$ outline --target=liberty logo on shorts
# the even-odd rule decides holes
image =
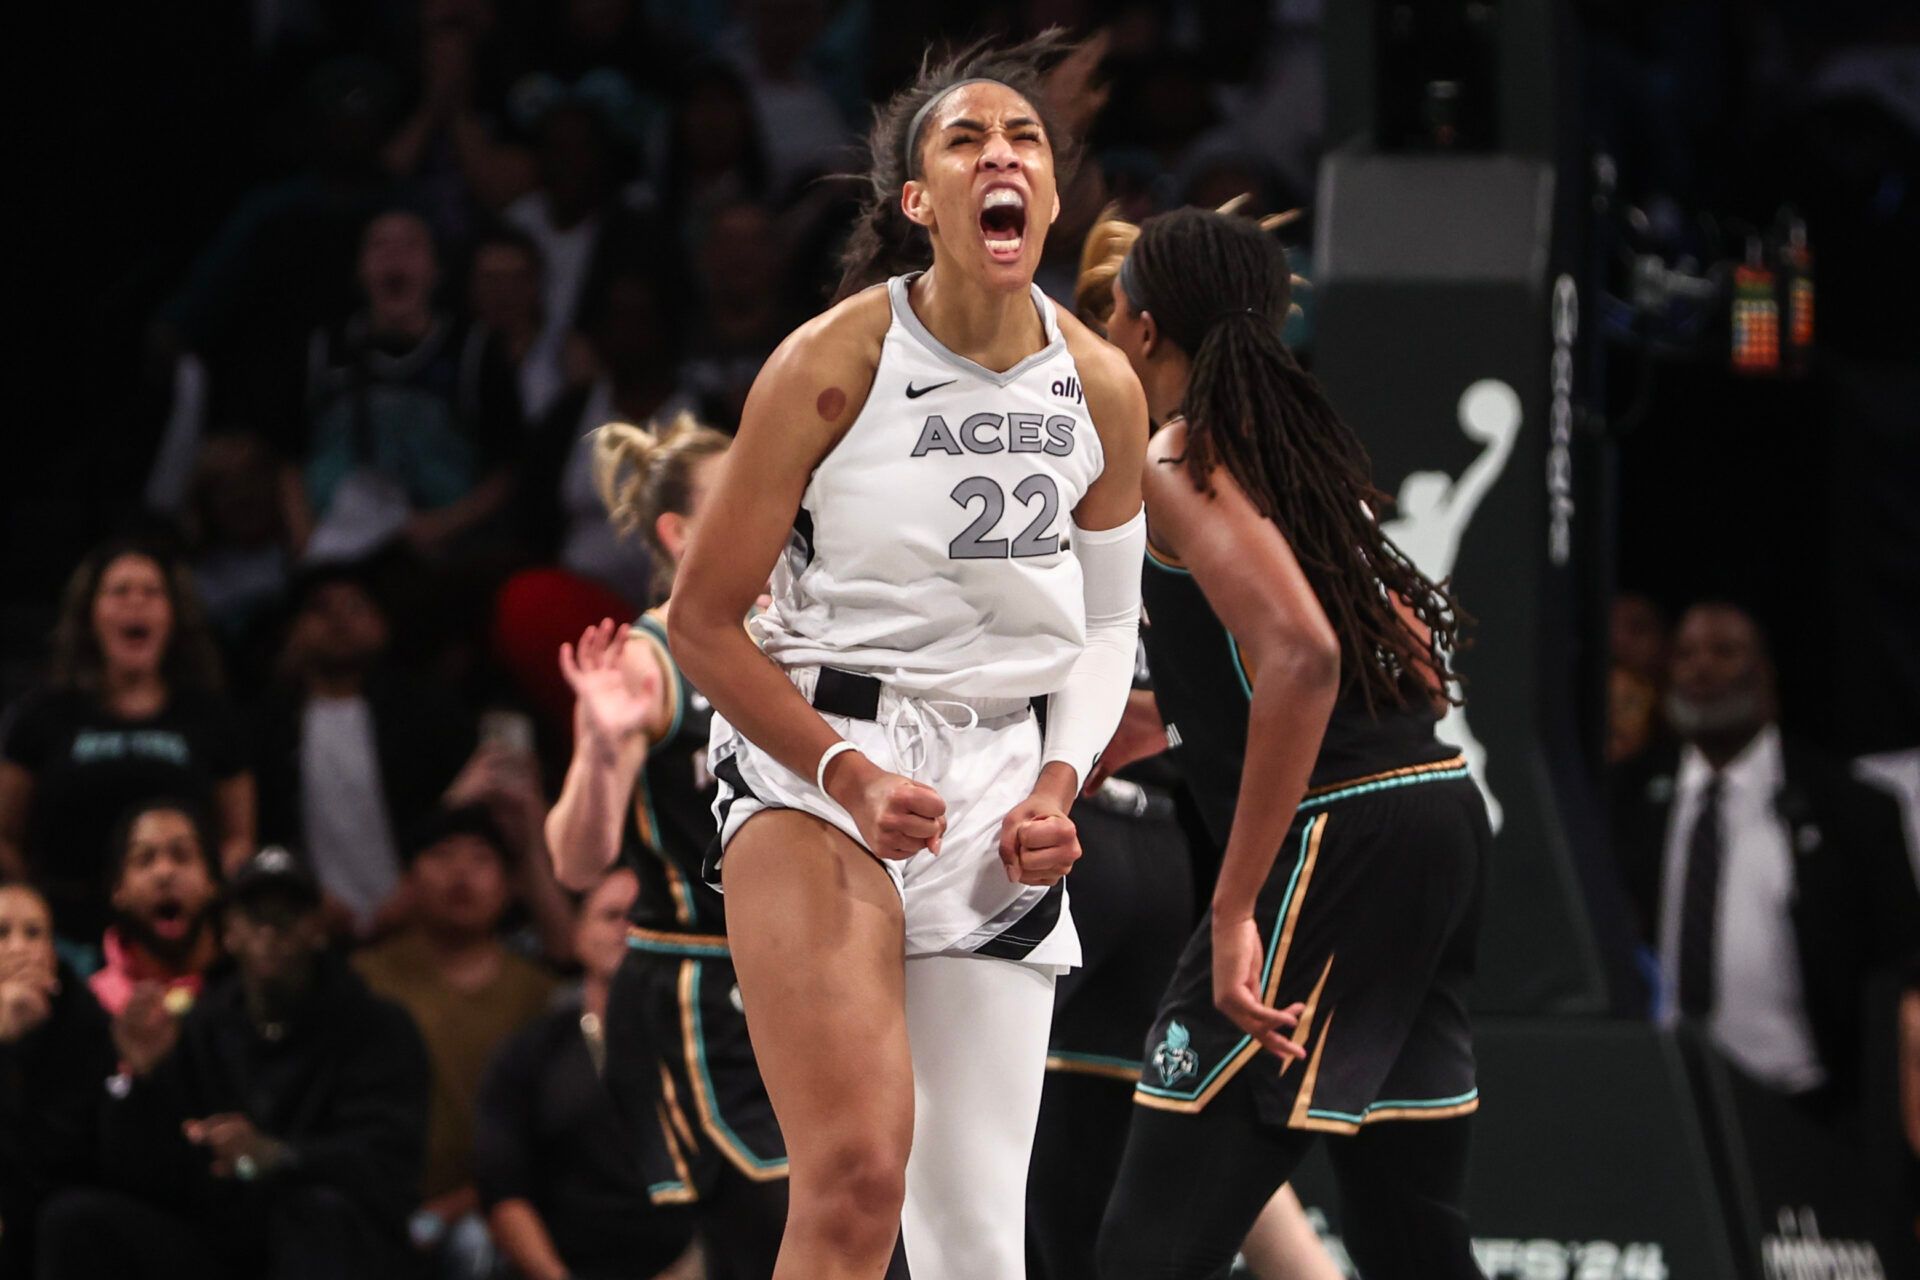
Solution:
[[[1153,1054],[1152,1065],[1158,1071],[1163,1085],[1171,1085],[1197,1072],[1197,1055],[1190,1045],[1190,1034],[1181,1022],[1175,1020],[1170,1023],[1165,1037]]]

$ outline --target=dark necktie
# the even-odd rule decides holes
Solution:
[[[1689,837],[1680,909],[1678,1000],[1681,1013],[1693,1018],[1706,1018],[1714,1003],[1715,942],[1720,878],[1724,848],[1721,802],[1722,786],[1720,775],[1714,774],[1703,791],[1700,808]]]

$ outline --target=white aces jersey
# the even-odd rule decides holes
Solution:
[[[788,550],[774,569],[771,607],[751,624],[765,651],[782,666],[825,665],[874,676],[905,694],[1024,699],[1057,692],[1084,644],[1085,614],[1081,570],[1071,550],[1071,514],[1104,466],[1104,453],[1053,306],[1037,286],[1031,291],[1048,343],[1004,373],[996,373],[941,346],[907,301],[911,275],[888,281],[892,315],[870,393],[858,417],[810,478]]]

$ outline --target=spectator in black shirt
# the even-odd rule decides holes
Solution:
[[[66,1191],[48,1204],[41,1217],[40,1260],[42,1280],[159,1280],[163,1278],[305,1280],[392,1277],[404,1263],[404,1218],[415,1201],[424,1142],[429,1067],[417,1032],[403,1011],[373,995],[327,950],[318,889],[285,850],[269,847],[242,866],[232,885],[224,935],[236,969],[178,1022],[149,988],[113,1024],[121,1069],[104,1092],[100,1164],[112,1187]]]
[[[94,1170],[95,1137],[102,1082],[113,1069],[107,1019],[85,984],[56,962],[48,906],[38,893],[22,884],[0,888],[0,1277],[30,1275],[34,1227],[39,1207],[52,1193],[90,1178]]]
[[[157,549],[116,540],[90,553],[69,582],[55,634],[51,679],[45,688],[23,701],[11,718],[0,761],[0,876],[16,880],[31,874],[46,892],[61,937],[91,947],[108,922],[104,876],[115,821],[141,801],[161,796],[180,797],[214,815],[215,837],[223,864],[233,866],[253,848],[256,802],[237,720],[220,695],[219,664],[198,603],[184,572]]]
[[[600,1077],[604,1057],[603,1022],[609,984],[626,951],[626,914],[638,889],[631,871],[615,869],[583,902],[575,934],[575,950],[585,972],[580,996],[506,1040],[489,1066],[479,1097],[476,1134],[477,1183],[497,1247],[527,1280],[602,1280],[656,1276],[684,1254],[691,1239],[691,1222],[684,1207],[656,1207],[649,1202],[631,1145],[637,1136],[625,1132]]]
[[[398,537],[428,559],[455,555],[505,503],[511,492],[510,456],[520,440],[522,417],[514,370],[501,342],[484,328],[435,307],[441,269],[431,230],[423,217],[392,209],[370,220],[362,240],[357,277],[367,305],[338,328],[316,331],[309,350],[309,391],[304,448],[288,451],[304,458],[299,485],[289,485],[289,527],[310,559],[358,559]]]

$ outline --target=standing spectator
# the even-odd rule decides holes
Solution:
[[[324,892],[362,934],[372,928],[385,907],[394,912],[401,871],[397,837],[427,818],[475,743],[471,719],[456,702],[428,681],[403,677],[389,666],[390,630],[384,609],[359,567],[339,563],[311,570],[298,581],[293,616],[279,666],[282,679],[263,704],[256,728],[256,767],[260,781],[261,827],[265,840],[301,846]]]
[[[742,200],[755,201],[769,198],[768,162],[750,91],[739,73],[723,63],[709,62],[694,66],[682,84],[668,134],[666,152],[659,177],[657,201],[671,234],[680,244],[695,244],[709,217],[717,208]]]
[[[1706,603],[1690,608],[1676,630],[1667,713],[1682,745],[1649,753],[1615,770],[1613,815],[1617,855],[1660,971],[1655,1010],[1662,1019],[1698,1018],[1721,1049],[1746,1073],[1821,1112],[1847,1106],[1858,1096],[1865,990],[1874,971],[1898,967],[1920,948],[1920,900],[1907,860],[1897,806],[1889,796],[1853,779],[1845,767],[1781,735],[1772,662],[1760,628],[1749,614],[1727,603]]]
[[[403,1223],[415,1196],[425,1121],[427,1069],[418,1036],[402,1011],[370,995],[363,983],[327,951],[318,889],[285,850],[268,847],[235,873],[224,929],[236,969],[177,1020],[154,987],[143,988],[115,1022],[112,1035],[123,1067],[103,1092],[102,1163],[112,1186],[64,1192],[42,1214],[40,1275],[46,1280],[226,1280],[336,1280],[341,1276],[392,1278],[405,1255]]]
[[[110,1016],[119,1016],[142,986],[157,985],[170,1008],[185,1009],[200,995],[205,975],[220,956],[213,924],[219,874],[207,841],[205,822],[183,801],[160,799],[142,803],[124,818],[114,836],[110,899],[115,921],[103,938],[104,965],[87,980],[93,994]]]
[[[95,1172],[95,1134],[103,1081],[114,1069],[107,1019],[84,984],[57,962],[48,905],[37,892],[24,885],[0,886],[0,1277],[31,1275],[34,1227],[40,1205],[54,1192],[88,1179]]]
[[[385,142],[381,155],[388,172],[409,180],[434,207],[436,224],[449,234],[463,235],[471,202],[498,211],[534,183],[534,165],[526,148],[507,135],[505,102],[511,75],[508,62],[511,33],[502,30],[493,0],[425,0],[417,6],[418,73],[414,108]]]
[[[764,362],[797,320],[786,295],[787,269],[774,219],[766,207],[743,201],[714,211],[699,244],[697,292],[702,306],[682,371],[683,385],[698,401],[703,417],[731,431],[737,426],[748,391]]]
[[[611,872],[582,903],[573,943],[585,975],[579,1000],[567,1002],[509,1039],[494,1058],[481,1087],[476,1143],[478,1186],[494,1239],[506,1258],[526,1280],[611,1280],[660,1274],[686,1252],[693,1228],[687,1208],[652,1205],[631,1144],[645,1137],[625,1131],[601,1077],[605,1058],[604,1022],[609,985],[627,950],[627,913],[639,888],[633,872],[621,867]]]
[[[644,241],[636,216],[617,204],[618,144],[599,109],[587,100],[566,98],[548,107],[537,123],[540,186],[505,209],[505,221],[525,232],[538,248],[543,266],[542,330],[535,347],[536,357],[559,367],[567,337],[577,326],[583,307],[588,305],[593,282],[605,275],[608,261]]]
[[[352,305],[347,290],[361,230],[393,186],[381,165],[380,150],[394,116],[396,89],[391,73],[376,60],[356,55],[331,60],[311,72],[302,95],[310,160],[303,171],[254,191],[242,201],[191,265],[176,295],[161,307],[150,338],[154,368],[171,370],[177,354],[187,350],[203,355],[212,375],[219,421],[263,421],[285,398],[285,386],[299,386],[301,339],[318,323],[336,318]]]
[[[609,422],[665,422],[694,403],[680,385],[677,355],[680,341],[666,309],[671,292],[665,278],[634,261],[620,264],[589,312],[587,333],[600,372],[592,383],[563,396],[540,428],[526,477],[528,523],[534,544],[572,573],[618,591],[635,612],[650,603],[651,571],[645,556],[613,531],[594,481],[592,432]]]
[[[1645,750],[1668,733],[1661,714],[1667,678],[1669,640],[1666,621],[1656,604],[1648,597],[1625,592],[1614,599],[1610,619],[1610,644],[1609,707],[1607,759],[1617,764]]]
[[[499,339],[482,327],[436,307],[441,266],[426,220],[411,212],[392,210],[372,218],[363,235],[357,275],[366,306],[340,326],[318,330],[310,347],[310,383],[302,484],[287,486],[290,529],[310,560],[359,558],[402,534],[415,552],[433,559],[452,556],[503,506],[512,489],[508,459],[520,441],[522,419],[513,368]]]
[[[469,806],[435,814],[415,840],[406,879],[413,904],[412,929],[356,955],[355,965],[373,989],[407,1008],[422,1032],[433,1067],[423,1205],[412,1223],[416,1245],[438,1249],[451,1275],[480,1274],[487,1248],[475,1182],[474,1123],[481,1075],[501,1042],[544,1012],[554,984],[545,972],[503,946],[498,930],[509,903],[508,874],[513,855],[504,836],[483,807]]]
[[[102,876],[111,848],[112,825],[137,802],[162,795],[182,797],[213,815],[222,864],[236,866],[254,846],[255,799],[237,720],[221,696],[218,658],[187,575],[164,553],[138,542],[114,541],[93,550],[70,578],[54,635],[51,680],[18,708],[6,735],[0,767],[0,877],[33,877],[45,890],[61,936],[91,944],[108,922]]]
[[[475,246],[468,281],[468,299],[476,320],[500,337],[516,372],[522,407],[527,421],[538,421],[567,386],[565,345],[545,341],[543,264],[538,246],[524,230],[503,223],[484,233]]]
[[[212,436],[202,444],[188,489],[184,521],[190,544],[194,580],[237,687],[242,689],[263,660],[261,640],[287,589],[290,559],[280,495],[278,464],[265,440],[257,435],[236,432]]]
[[[822,33],[829,13],[825,0],[753,0],[742,7],[745,21],[744,39],[738,40],[733,59],[749,87],[762,138],[767,142],[770,194],[777,198],[788,196],[800,180],[826,172],[848,170],[856,160],[847,119],[808,62],[809,52]]]

